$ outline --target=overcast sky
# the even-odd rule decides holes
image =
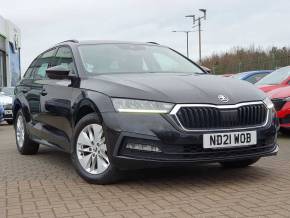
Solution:
[[[185,35],[181,33],[172,33],[171,30],[191,30],[192,21],[183,17],[189,14],[199,14],[198,8],[206,8],[208,12],[208,19],[203,23],[202,42],[203,57],[215,52],[219,53],[236,46],[249,46],[254,44],[265,47],[274,46],[289,46],[290,30],[289,26],[290,15],[289,11],[290,5],[290,0],[170,0],[44,0],[0,0],[0,15],[13,22],[22,30],[22,71],[24,71],[30,63],[39,53],[58,42],[68,39],[95,39],[128,40],[145,42],[154,41],[167,45],[185,54],[186,44]],[[195,31],[190,37],[190,55],[195,61],[198,57],[198,35]]]

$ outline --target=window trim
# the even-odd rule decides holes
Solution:
[[[34,59],[33,60],[27,69],[23,77],[23,79],[26,79],[34,81],[40,79],[36,79],[35,75],[36,71],[36,70],[35,66],[32,66],[33,62],[38,63],[39,59],[46,53],[50,51],[55,49],[55,51],[53,55],[53,57],[55,57],[57,53],[60,48],[65,47],[69,48],[72,55],[73,60],[74,70],[75,71],[73,75],[79,77],[78,71],[76,63],[75,58],[73,51],[71,47],[67,45],[62,45],[58,46],[55,46],[46,50],[41,53]],[[25,75],[29,68],[31,68],[32,67],[33,69],[31,73],[31,78],[25,78]],[[50,61],[49,66],[50,68],[52,63]],[[44,79],[48,79],[50,78],[46,78]],[[41,79],[42,80],[45,78]]]

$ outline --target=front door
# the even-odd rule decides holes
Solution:
[[[33,65],[33,78],[32,82],[30,86],[30,90],[27,91],[26,98],[28,102],[31,119],[31,130],[30,128],[31,135],[37,139],[47,141],[48,137],[48,133],[44,130],[44,123],[41,114],[41,96],[44,94],[43,89],[43,85],[46,79],[46,69],[51,66],[52,60],[56,51],[56,49],[51,49],[38,57]]]
[[[50,134],[48,140],[48,142],[60,147],[65,150],[69,150],[70,146],[73,128],[72,119],[72,99],[73,87],[71,87],[71,80],[63,80],[49,79],[47,78],[43,83],[43,91],[45,92],[41,97],[41,117],[42,121],[45,125]],[[61,65],[71,71],[71,73],[75,72],[75,66],[73,62],[72,52],[69,47],[60,47],[57,52],[54,59],[52,66]]]

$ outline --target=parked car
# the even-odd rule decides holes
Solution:
[[[14,87],[4,87],[0,88],[0,104],[2,104],[4,108],[4,117],[3,117],[6,122],[11,125],[13,122],[13,118],[12,107],[14,92]]]
[[[287,87],[283,87],[272,90],[267,93],[270,98],[271,98],[277,112],[277,115],[279,119],[280,123],[280,129],[281,131],[286,133],[290,133],[290,90],[290,86],[285,86]]]
[[[190,166],[198,162],[217,162],[226,167],[246,167],[258,161],[261,157],[275,155],[279,148],[276,142],[278,123],[271,100],[261,91],[254,86],[237,80],[207,74],[196,64],[172,49],[158,44],[108,41],[80,41],[70,40],[56,45],[40,54],[31,64],[15,90],[14,111],[16,140],[18,151],[22,154],[36,154],[40,144],[54,146],[71,154],[72,162],[79,175],[89,182],[101,184],[111,183],[117,179],[121,170],[136,168],[168,166]]]
[[[281,87],[289,86],[290,82],[290,66],[286,66],[288,67],[284,67],[272,72],[256,83],[256,84],[259,88],[265,92],[268,92]]]
[[[236,74],[232,75],[232,78],[234,78],[247,81],[253,84],[257,83],[259,81],[264,77],[271,73],[273,71],[271,70],[259,70],[255,71],[249,71]]]

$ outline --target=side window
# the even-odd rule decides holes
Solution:
[[[23,77],[25,79],[33,79],[33,75],[35,64],[36,66],[37,59],[35,59],[30,65],[25,73]]]
[[[35,71],[34,75],[35,79],[42,79],[46,78],[46,69],[50,67],[51,65],[52,60],[56,51],[56,49],[51,49],[53,50],[50,50],[41,55],[38,59],[35,67]]]
[[[24,76],[25,79],[32,79],[33,77],[33,73],[32,75],[33,69],[32,67],[29,67],[25,73]]]
[[[60,65],[61,66],[69,70],[73,73],[75,73],[75,66],[73,60],[73,55],[69,47],[60,47],[57,52],[55,57],[54,64],[56,66]]]

